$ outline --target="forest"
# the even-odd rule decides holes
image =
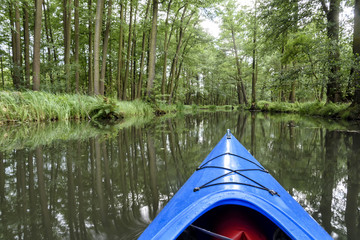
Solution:
[[[231,0],[89,0],[53,0],[5,0],[0,6],[0,38],[1,90],[18,92],[28,90],[70,94],[101,95],[123,101],[138,99],[169,104],[200,105],[245,105],[253,107],[261,100],[276,102],[301,102],[320,101],[330,103],[350,103],[356,107],[360,102],[360,0],[255,0],[251,1]],[[204,28],[206,22],[213,23]]]

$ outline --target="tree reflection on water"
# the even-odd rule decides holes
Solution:
[[[348,239],[358,239],[360,232],[359,196],[360,186],[360,136],[357,126],[344,126],[338,123],[290,115],[275,115],[269,116],[258,113],[217,112],[183,116],[171,119],[158,119],[150,123],[122,128],[101,129],[87,124],[74,124],[40,126],[24,129],[3,129],[0,151],[0,239],[7,239],[95,239],[136,239],[152,220],[183,184],[229,128],[239,140],[271,173],[318,222],[335,238]]]

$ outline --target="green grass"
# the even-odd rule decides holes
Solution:
[[[74,94],[54,94],[43,92],[34,92],[30,91],[24,92],[14,92],[0,91],[0,123],[11,122],[32,122],[73,120],[74,119],[83,119],[92,120],[100,118],[113,118],[120,119],[125,117],[140,116],[146,116],[153,115],[153,109],[149,104],[139,101],[125,102],[120,102],[114,99],[108,98]]]
[[[314,102],[298,103],[300,102],[293,103],[281,102],[277,102],[259,101],[256,108],[262,111],[273,112],[294,113],[298,113],[304,115],[320,116],[324,117],[339,118],[346,118],[345,112],[349,108],[350,104],[346,103],[337,104],[333,103],[317,102],[319,101]]]

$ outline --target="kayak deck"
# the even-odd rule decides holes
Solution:
[[[229,238],[245,240],[270,239],[332,239],[329,235],[290,195],[246,149],[229,131],[220,141],[200,165],[194,173],[175,195],[143,233],[139,239],[218,239],[224,239]],[[217,233],[219,237],[210,236]]]

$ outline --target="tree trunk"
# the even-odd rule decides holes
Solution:
[[[237,71],[237,77],[238,83],[237,81],[238,94],[239,104],[242,104],[241,98],[241,94],[246,105],[248,104],[246,96],[245,88],[243,82],[241,74],[241,65],[238,56],[236,43],[235,38],[234,28],[231,29],[233,45],[235,56]]]
[[[168,46],[168,21],[170,12],[170,8],[172,3],[172,0],[169,0],[166,17],[165,23],[165,27],[164,46],[164,54],[163,67],[163,71],[161,89],[161,94],[163,95],[163,99],[164,101],[165,89],[166,82],[167,64]],[[170,37],[171,39],[171,36]]]
[[[109,41],[110,29],[111,22],[112,6],[112,0],[109,0],[108,3],[108,8],[106,26],[105,33],[103,43],[103,52],[101,69],[100,84],[99,91],[100,95],[104,95],[104,91],[105,89],[104,84],[105,80],[106,64]]]
[[[41,213],[43,222],[44,236],[47,240],[48,239],[52,238],[51,223],[51,215],[49,211],[48,206],[47,188],[45,183],[46,179],[45,177],[43,156],[42,147],[38,146],[35,151],[36,167],[37,172],[38,188],[39,200],[41,208]],[[38,6],[41,10],[42,0],[37,0],[36,3],[36,10]]]
[[[328,75],[327,92],[327,102],[339,102],[341,99],[341,95],[339,83],[339,78],[340,64],[339,60],[340,56],[339,43],[339,25],[340,3],[341,0],[330,0],[330,4],[328,8],[326,5],[325,0],[321,0],[321,2],[323,9],[326,14],[327,18],[327,36],[330,43],[328,55],[329,69]]]
[[[93,35],[92,31],[93,25],[91,16],[92,16],[91,6],[93,1],[89,0],[88,1],[89,27],[89,38],[88,36],[89,41],[88,66],[88,92],[90,95],[94,94],[94,90],[93,71]]]
[[[130,65],[131,61],[131,56],[132,38],[132,26],[133,8],[133,1],[130,1],[130,15],[129,30],[128,39],[127,54],[127,58],[125,70],[125,76],[123,84],[123,100],[127,100],[127,86],[128,82]]]
[[[55,62],[55,64],[57,64],[57,60],[58,58],[56,50],[55,46],[54,48],[55,43],[54,45],[54,40],[52,30],[52,28],[51,23],[48,27],[49,32],[50,42],[52,46],[53,54],[53,58]],[[49,1],[44,0],[46,7],[47,10],[48,8],[47,15],[47,20],[50,24],[51,22],[51,14],[49,12],[50,7],[49,2]]]
[[[187,49],[190,39],[192,38],[193,34],[191,33],[187,39],[186,39],[184,43],[184,47],[181,56],[181,60],[178,68],[177,68],[175,81],[174,94],[172,94],[176,97],[174,97],[175,101],[177,101],[177,97],[176,99],[177,93],[178,85],[182,70],[183,70],[183,65],[185,57],[188,52],[191,48],[193,46],[191,46],[188,48]]]
[[[145,57],[146,37],[147,29],[145,28],[143,32],[142,41],[142,50],[140,60],[139,78],[137,91],[136,98],[141,98],[141,94],[143,81],[143,75],[144,61]],[[145,15],[144,24],[146,24],[148,17],[148,13],[150,4],[150,0],[148,0],[147,3],[146,11]]]
[[[77,94],[79,91],[79,80],[80,76],[79,59],[79,0],[75,0],[74,3],[75,11],[74,15],[75,27],[74,31],[75,31],[75,72],[75,90]]]
[[[131,61],[132,62],[131,73],[131,100],[133,100],[135,99],[136,91],[136,76],[137,76],[136,72],[137,68],[136,67],[137,63],[136,58],[136,38],[137,40],[136,33],[136,26],[137,18],[138,4],[136,4],[135,14],[134,25],[134,30],[132,40]]]
[[[255,0],[254,6],[255,5],[254,10],[254,21],[253,40],[253,53],[252,72],[252,97],[251,108],[254,109],[255,109],[256,101],[256,91],[257,73],[257,61],[256,57],[257,43],[257,1]]]
[[[296,81],[297,83],[296,79],[294,79],[291,84],[291,91],[289,96],[289,100],[291,103],[295,103],[296,99],[296,94],[295,96],[296,90]]]
[[[40,89],[40,51],[41,31],[42,10],[42,0],[37,0],[35,6],[36,11],[35,14],[34,38],[33,55],[33,90],[35,91],[39,91]]]
[[[14,77],[13,82],[15,89],[19,89],[21,87],[22,81],[22,74],[21,67],[22,69],[21,62],[21,35],[20,22],[20,18],[19,1],[15,1],[14,3],[15,9],[15,39],[14,37],[15,42],[14,47],[15,47],[14,52],[15,53],[14,60]]]
[[[12,56],[11,60],[11,64],[14,65],[15,65],[16,52],[15,50],[16,46],[15,39],[15,28],[13,8],[13,3],[9,1],[8,4],[9,16],[10,22],[11,44],[11,56]],[[13,67],[11,68],[10,69],[11,73],[11,77],[13,81],[13,85],[15,85],[14,80],[15,79],[14,74],[14,67]]]
[[[45,26],[46,38],[46,39],[48,43],[52,42],[50,41],[49,24],[48,25],[49,21],[48,16],[51,15],[47,12],[49,12],[49,10],[46,6],[46,4],[47,3],[43,2],[44,21]],[[53,62],[52,57],[51,49],[50,44],[48,47],[47,45],[48,55],[47,61],[48,61],[47,65],[53,64],[51,63]],[[53,83],[53,78],[52,71],[49,71],[48,70],[51,83]]]
[[[136,35],[134,30],[134,36],[132,42],[131,58],[132,60],[131,75],[130,80],[131,78],[131,100],[133,100],[135,99],[136,89],[136,65],[137,65],[135,49],[136,51]],[[134,27],[136,30],[135,26]]]
[[[95,22],[94,43],[94,93],[95,95],[99,95],[99,88],[100,68],[99,64],[100,56],[100,42],[102,30],[102,21],[104,4],[104,0],[97,0],[96,13]]]
[[[117,96],[118,100],[121,100],[122,98],[122,83],[121,79],[122,71],[122,60],[123,42],[123,34],[124,16],[124,10],[123,1],[121,1],[120,4],[120,25],[119,44],[118,58],[117,71]]]
[[[153,0],[153,15],[151,32],[150,36],[149,57],[148,77],[146,95],[149,98],[153,97],[152,96],[153,90],[153,85],[155,77],[155,72],[156,52],[156,48],[157,28],[158,6],[158,0]]]
[[[2,86],[3,90],[5,90],[4,74],[3,63],[3,57],[4,56],[0,55],[0,62],[1,68],[1,72]]]
[[[66,92],[70,92],[71,91],[70,86],[71,72],[70,57],[71,37],[71,0],[64,0],[63,3],[63,11],[64,31],[64,60],[65,68],[66,88]]]
[[[354,23],[353,44],[353,52],[355,59],[355,66],[357,66],[358,67],[354,69],[353,75],[355,87],[354,99],[354,103],[356,104],[360,104],[360,70],[358,66],[360,65],[360,0],[355,0],[354,15]]]
[[[29,21],[28,6],[26,1],[22,3],[25,5],[23,6],[24,16],[24,47],[25,67],[25,82],[26,88],[29,88],[30,86],[30,73],[31,75],[30,68],[30,40],[29,25]]]
[[[183,13],[181,19],[180,25],[179,34],[177,45],[176,52],[173,59],[172,63],[171,70],[169,78],[169,97],[168,104],[171,104],[172,102],[173,97],[174,93],[174,89],[176,74],[176,69],[178,61],[179,55],[183,41],[182,41],[184,34],[185,30],[183,26],[184,24],[185,14],[187,10],[187,4],[184,8]],[[190,20],[193,13],[192,13],[186,25],[188,24]]]

